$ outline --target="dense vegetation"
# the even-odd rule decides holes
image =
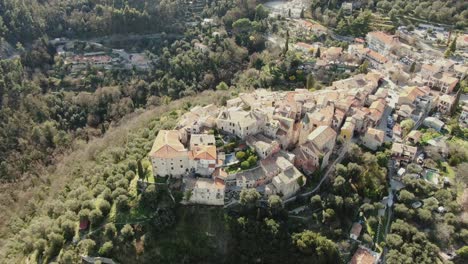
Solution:
[[[176,18],[184,16],[186,8],[182,1],[146,1],[142,0],[134,1],[125,1],[121,0],[109,1],[100,0],[96,1],[84,0],[77,1],[71,0],[49,0],[45,1],[31,0],[22,1],[14,0],[0,0],[0,37],[4,38],[11,43],[29,43],[45,34],[51,37],[84,37],[114,34],[155,32],[163,30],[169,30],[174,33],[181,30],[183,21]]]
[[[311,6],[311,12],[312,18],[316,19],[328,26],[336,29],[337,33],[345,35],[363,36],[372,29],[382,29],[391,30],[393,25],[418,23],[418,20],[425,21],[436,22],[451,25],[458,29],[462,29],[467,26],[468,16],[468,4],[464,0],[441,1],[434,1],[424,0],[414,1],[400,0],[396,1],[382,0],[371,0],[354,2],[354,12],[351,14],[342,9],[342,3],[350,1],[341,0],[325,1],[313,0]],[[386,21],[384,17],[388,17],[391,21]]]

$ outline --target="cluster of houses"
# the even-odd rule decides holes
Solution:
[[[341,137],[345,143],[360,137],[364,140],[369,147],[383,145],[383,137],[374,128],[380,124],[386,106],[385,93],[378,87],[382,76],[373,72],[366,74],[360,74],[351,78],[334,82],[330,87],[313,92],[303,89],[287,92],[274,92],[260,89],[250,93],[242,93],[236,98],[227,101],[226,106],[220,108],[214,105],[198,106],[185,113],[174,130],[159,132],[149,156],[152,161],[154,176],[168,176],[184,179],[186,189],[190,194],[189,202],[220,205],[224,203],[224,189],[232,186],[240,188],[261,188],[266,196],[274,194],[287,198],[295,194],[306,181],[306,176],[325,168],[329,162],[338,138]],[[226,169],[228,157],[222,146],[217,147],[213,129],[222,134],[234,136],[243,142],[257,153],[259,160],[256,165],[249,169],[228,173]],[[201,177],[193,177],[194,173]]]
[[[122,49],[110,49],[103,46],[102,44],[94,42],[72,41],[65,39],[56,39],[50,42],[56,46],[57,55],[63,57],[65,65],[70,65],[71,73],[76,73],[89,67],[94,67],[108,70],[113,69],[130,69],[134,68],[142,70],[146,70],[150,68],[152,62],[142,53],[129,53]],[[86,47],[87,52],[80,51],[80,47]]]

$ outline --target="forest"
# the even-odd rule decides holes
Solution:
[[[185,6],[182,1],[173,1],[145,0],[131,1],[117,0],[113,1],[95,0],[48,0],[44,1],[32,0],[21,1],[17,0],[0,0],[0,36],[13,45],[17,43],[28,44],[41,37],[46,36],[51,38],[60,37],[69,37],[76,38],[115,34],[155,32],[166,30],[176,32],[181,30],[181,21],[176,18],[185,16]],[[171,28],[165,28],[168,24]]]

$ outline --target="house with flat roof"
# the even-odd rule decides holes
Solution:
[[[366,40],[368,47],[372,50],[385,55],[390,53],[391,50],[400,46],[400,43],[398,37],[394,35],[390,35],[385,33],[381,31],[376,31],[372,32],[369,32],[366,36]]]
[[[443,94],[439,99],[439,101],[437,107],[438,111],[442,113],[442,114],[446,114],[450,115],[452,112],[452,111],[454,108],[456,100],[456,97],[451,95],[445,94]]]
[[[256,153],[258,154],[260,158],[264,159],[280,151],[281,148],[279,143],[277,141],[267,137],[261,134],[255,134],[257,135],[247,136],[246,141],[247,145],[255,149]]]
[[[413,144],[418,144],[420,142],[422,135],[422,133],[420,131],[416,130],[412,130],[412,131],[408,133],[408,135],[406,139],[407,141]]]
[[[215,146],[215,139],[214,135],[210,134],[192,134],[190,138],[190,147],[191,149],[195,147],[204,145],[207,146]]]
[[[392,146],[391,152],[393,157],[398,160],[404,160],[408,162],[413,161],[416,157],[417,151],[417,147],[411,146],[404,144],[395,142]]]
[[[262,115],[259,111],[245,111],[241,109],[237,108],[232,108],[221,111],[219,115],[216,120],[216,124],[217,128],[229,133],[233,134],[237,136],[242,139],[245,139],[249,135],[253,135],[258,133],[266,123],[266,116]]]
[[[445,123],[439,119],[435,117],[428,117],[424,119],[423,124],[424,126],[435,129],[435,130],[440,132],[443,128],[445,125]]]
[[[224,183],[220,180],[216,179],[198,178],[190,178],[186,177],[184,180],[185,191],[187,194],[187,202],[192,203],[211,205],[224,205],[225,187]]]

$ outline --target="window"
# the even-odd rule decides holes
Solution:
[[[183,168],[182,164],[181,166],[180,164],[180,168]]]
[[[171,170],[174,170],[174,167],[171,167]]]

